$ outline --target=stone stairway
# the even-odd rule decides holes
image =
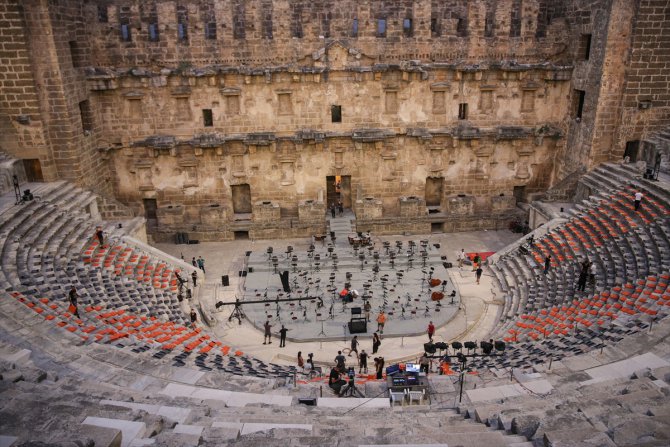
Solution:
[[[342,216],[337,215],[337,217],[333,218],[329,215],[328,219],[329,227],[329,231],[335,233],[335,246],[343,248],[349,247],[348,236],[355,232],[355,215],[349,210],[345,210]]]

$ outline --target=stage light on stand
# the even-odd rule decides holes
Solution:
[[[506,347],[506,345],[504,341],[495,341],[494,344],[494,346],[496,350],[501,352],[505,351]]]
[[[464,344],[464,346],[468,351],[469,354],[471,352],[469,351],[475,350],[476,352],[477,346],[476,342],[468,341],[467,340]]]

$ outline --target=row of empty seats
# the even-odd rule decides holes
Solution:
[[[505,304],[492,334],[511,343],[505,358],[478,360],[480,366],[522,366],[581,353],[620,341],[626,336],[647,328],[655,321],[666,317],[670,311],[670,191],[638,177],[637,173],[625,167],[606,163],[588,174],[580,182],[591,191],[590,197],[571,210],[571,219],[536,240],[528,252],[517,251],[503,257],[491,268],[505,296]],[[589,281],[582,292],[578,286],[582,262],[587,259],[595,264],[595,281]],[[639,191],[645,196],[638,211],[634,207],[634,194]],[[551,266],[547,274],[543,272],[546,256],[551,256]]]
[[[186,314],[188,310],[178,295],[178,269],[167,261],[124,241],[122,230],[109,223],[97,222],[91,217],[97,197],[66,182],[41,185],[37,192],[41,199],[6,208],[0,216],[0,239],[2,258],[0,280],[4,286],[3,295],[29,307],[44,318],[45,330],[53,326],[80,336],[83,343],[107,343],[135,354],[171,362],[175,366],[192,366],[204,370],[216,370],[232,374],[265,377],[290,377],[295,369],[266,363],[248,356],[208,334],[206,330],[191,327]],[[78,293],[79,319],[69,312],[68,292],[73,285]],[[103,226],[106,237],[102,246],[98,243],[95,232],[98,225]]]

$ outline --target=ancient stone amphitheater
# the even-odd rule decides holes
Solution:
[[[296,446],[666,446],[670,444],[670,223],[669,120],[670,3],[660,0],[549,1],[545,0],[357,1],[150,1],[0,0],[0,417],[0,446],[183,446],[187,445]],[[215,304],[233,300],[244,287],[249,252],[290,237],[306,246],[331,234],[331,249],[350,232],[426,237],[470,229],[506,234],[511,220],[526,233],[485,261],[486,310],[469,325],[465,304],[453,309],[456,317],[438,330],[447,343],[472,337],[505,341],[506,350],[458,362],[453,344],[447,351],[453,362],[438,374],[435,365],[423,395],[390,392],[387,380],[361,374],[355,379],[366,397],[338,398],[327,388],[327,377],[303,372],[280,350],[248,352],[248,334],[256,334],[250,319],[235,332]],[[221,242],[222,258],[238,256],[227,271],[240,270],[237,290],[218,289],[219,280],[155,245],[182,241]],[[403,337],[387,364],[410,361],[421,355],[424,337]],[[580,262],[587,258],[595,264],[593,281],[579,290]],[[365,269],[346,242],[339,269]],[[202,281],[189,300],[182,297],[177,275]],[[433,243],[432,255],[451,273],[454,254]],[[79,317],[71,313],[67,297],[72,285],[79,293]],[[448,275],[460,298],[470,293],[456,272]],[[330,218],[329,206],[343,201],[344,217]],[[455,321],[465,317],[465,332],[451,332]],[[199,324],[191,325],[189,309],[198,308]],[[93,236],[99,226],[106,236],[103,245]],[[634,205],[635,193],[643,194],[639,209]],[[326,242],[315,250],[328,257]],[[317,363],[327,372],[328,359]]]

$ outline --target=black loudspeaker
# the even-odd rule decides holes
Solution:
[[[352,307],[351,310],[351,315],[359,315],[363,312],[362,311],[361,307]]]
[[[244,270],[242,271],[242,275],[240,276],[245,277],[247,276],[247,272],[248,271]]]
[[[317,404],[317,399],[315,398],[298,398],[299,404],[303,404],[309,406],[316,406]]]
[[[222,285],[225,287],[230,285],[229,278],[229,276],[228,275],[224,275],[221,277],[222,281]]]
[[[249,257],[251,255],[252,251],[246,251],[245,253],[246,257]]]
[[[283,291],[286,293],[290,293],[291,289],[289,283],[289,272],[287,271],[283,271],[283,272],[279,274],[282,283]]]
[[[356,319],[358,318],[352,318],[348,325],[349,331],[351,334],[362,333],[367,333],[367,320],[364,318]]]
[[[436,347],[433,343],[429,342],[424,344],[424,351],[429,354],[433,354],[436,353]]]
[[[248,270],[249,273],[253,273],[253,267],[249,267]]]

